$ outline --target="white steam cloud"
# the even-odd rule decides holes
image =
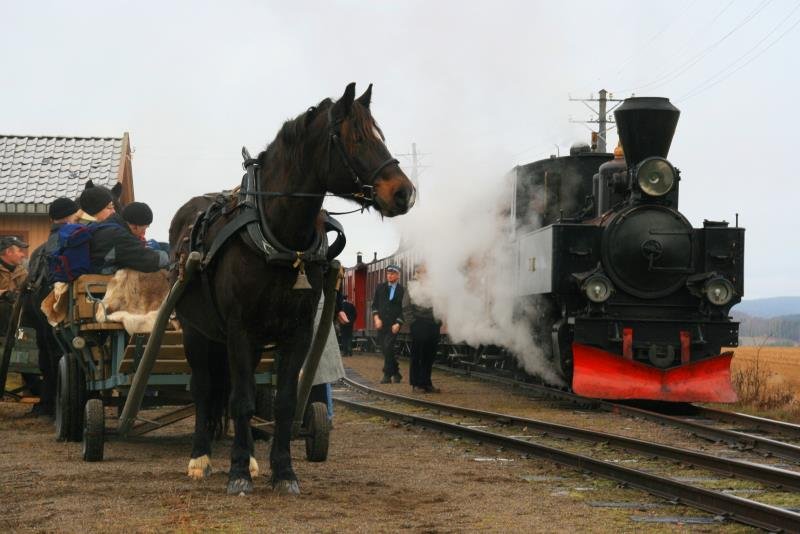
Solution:
[[[471,345],[492,344],[502,346],[514,354],[526,371],[554,384],[563,382],[532,337],[530,325],[536,310],[528,310],[526,316],[514,317],[515,285],[515,255],[509,239],[512,222],[508,210],[511,197],[510,179],[442,181],[431,177],[422,188],[419,202],[407,215],[396,220],[402,236],[401,243],[414,249],[414,256],[424,261],[428,274],[425,280],[409,282],[409,289],[419,303],[433,307],[436,316],[445,321],[451,340]],[[498,176],[502,173],[489,173]]]

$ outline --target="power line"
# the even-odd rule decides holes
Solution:
[[[782,26],[787,23],[793,14],[800,8],[800,4],[797,4],[788,14],[761,39],[745,53],[716,73],[680,97],[677,101],[684,101],[698,95],[715,86],[743,68],[771,48],[800,23],[800,18],[795,22],[774,40],[754,56],[736,68],[726,73],[726,71],[736,64],[743,60],[752,53],[765,41],[770,37]]]
[[[761,4],[752,11],[742,20],[724,35],[706,47],[686,61],[675,68],[661,75],[657,78],[647,83],[631,89],[627,89],[619,92],[633,92],[650,87],[656,87],[675,80],[703,59],[707,55],[726,40],[737,31],[747,24],[769,5],[774,0],[763,0]]]
[[[651,45],[679,20],[689,13],[697,2],[697,0],[693,0],[686,9],[682,9],[679,15],[673,18],[661,28],[661,30],[652,35],[642,46],[638,47],[636,51],[625,60],[621,64],[616,74],[618,75],[622,73],[630,62],[651,46]]]

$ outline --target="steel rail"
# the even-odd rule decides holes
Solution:
[[[445,411],[463,416],[494,420],[502,424],[512,423],[526,426],[548,434],[597,443],[601,442],[646,455],[650,455],[707,469],[730,476],[736,476],[768,485],[782,490],[800,491],[800,473],[765,465],[723,458],[700,452],[641,440],[623,436],[522,417],[478,410],[389,393],[371,388],[347,378],[343,381],[351,387],[372,395],[399,401],[433,410]]]
[[[587,398],[564,391],[546,386],[521,382],[511,379],[493,376],[489,374],[469,372],[463,374],[508,385],[532,392],[547,397],[571,402],[583,406],[591,406],[611,412],[646,419],[654,422],[684,429],[697,436],[715,442],[723,442],[733,447],[744,450],[750,450],[767,455],[771,455],[795,462],[800,463],[800,446],[786,443],[779,441],[734,430],[716,428],[693,421],[687,420],[653,411],[622,404],[601,400]]]
[[[336,402],[355,410],[415,424],[422,427],[516,450],[584,471],[590,472],[671,500],[677,500],[687,505],[749,525],[773,531],[800,532],[800,514],[791,511],[757,502],[688,485],[680,482],[595,459],[582,455],[563,451],[550,447],[482,430],[449,423],[411,414],[397,412],[337,397]]]
[[[783,421],[765,418],[742,413],[716,409],[693,405],[695,411],[695,415],[705,418],[738,425],[749,426],[758,430],[777,433],[796,438],[800,438],[800,425],[795,424]]]

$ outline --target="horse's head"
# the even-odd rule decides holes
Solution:
[[[372,84],[359,98],[355,99],[355,83],[351,83],[347,87],[342,97],[328,108],[327,113],[320,113],[316,120],[328,122],[330,171],[327,177],[327,189],[335,194],[354,195],[355,200],[364,205],[374,205],[382,215],[391,217],[404,214],[413,206],[416,194],[415,188],[386,147],[384,135],[370,112]]]

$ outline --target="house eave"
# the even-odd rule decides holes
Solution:
[[[22,202],[0,202],[0,214],[31,215],[48,215],[48,203]]]

